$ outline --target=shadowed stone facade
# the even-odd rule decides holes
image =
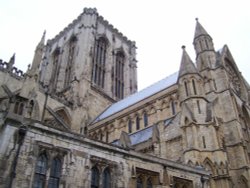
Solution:
[[[7,62],[0,61],[0,187],[27,187],[70,188],[74,187],[109,188],[171,188],[218,188],[245,188],[250,187],[249,156],[250,151],[249,86],[239,71],[226,44],[220,51],[215,51],[211,37],[197,20],[194,39],[194,45],[197,56],[195,65],[191,60],[184,46],[179,71],[137,93],[137,66],[135,42],[131,41],[100,16],[95,9],[85,8],[81,15],[56,36],[45,44],[45,33],[37,46],[32,64],[25,74],[14,67],[15,55]]]

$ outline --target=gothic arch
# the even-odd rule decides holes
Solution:
[[[100,41],[101,40],[105,42],[107,46],[108,49],[110,46],[110,42],[108,38],[105,34],[98,34],[96,37],[96,41]]]
[[[186,163],[190,166],[194,166],[194,163],[190,160]]]
[[[246,177],[242,175],[241,175],[239,179],[240,187],[243,188],[248,188],[248,181]]]
[[[122,48],[124,47],[120,47],[116,49],[115,48],[114,53],[115,55],[120,54],[122,54],[124,57],[126,63],[127,56],[124,49]]]
[[[151,114],[156,113],[156,109],[152,104],[150,107],[149,114]]]
[[[161,109],[165,109],[168,105],[166,104],[168,104],[166,100],[162,100],[161,105]]]
[[[72,42],[76,42],[78,39],[76,35],[74,34],[72,34],[69,40],[70,44]]]
[[[206,158],[203,163],[205,168],[205,169],[209,171],[211,175],[215,175],[216,173],[214,166],[214,165],[210,159],[208,158]]]
[[[62,107],[55,109],[56,114],[58,114],[64,121],[67,125],[71,126],[71,117],[67,109],[63,107]]]

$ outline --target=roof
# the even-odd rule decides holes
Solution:
[[[151,126],[147,128],[133,134],[132,134],[129,136],[131,141],[131,144],[134,145],[147,141],[148,139],[152,137],[153,130],[153,126]]]
[[[153,129],[154,125],[147,127],[134,133],[132,133],[128,135],[130,140],[131,140],[131,144],[132,146],[135,145],[142,143],[148,140],[153,137]],[[164,121],[164,125],[166,126],[170,124],[173,119],[173,117],[169,118]],[[120,140],[118,139],[111,143],[115,145],[120,145]]]
[[[130,134],[129,137],[131,141],[131,145],[136,145],[140,143],[144,142],[148,140],[152,137],[153,130],[153,126],[151,126],[149,127],[134,133]],[[114,145],[120,145],[120,140],[117,140],[112,143]]]
[[[175,73],[165,78],[146,88],[136,93],[129,96],[122,100],[115,103],[110,106],[101,114],[94,120],[94,123],[99,121],[112,115],[122,110],[139,102],[171,86],[177,83],[178,76],[178,72]]]

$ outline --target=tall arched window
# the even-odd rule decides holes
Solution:
[[[56,158],[53,159],[51,164],[51,168],[49,181],[48,188],[57,188],[59,187],[59,183],[61,174],[61,170],[62,166],[61,161],[60,159],[56,157]]]
[[[91,170],[91,188],[99,188],[99,175],[100,177],[99,171],[97,167],[93,167]]]
[[[103,88],[104,87],[105,71],[105,64],[106,58],[107,44],[106,40],[102,37],[96,41],[95,47],[93,67],[92,77],[92,81],[97,85]]]
[[[115,72],[115,96],[120,99],[122,99],[124,96],[124,65],[125,57],[123,53],[122,52],[118,52],[116,55],[116,59]]]
[[[58,48],[54,51],[52,59],[53,63],[52,74],[51,78],[51,82],[53,85],[52,90],[55,91],[56,91],[57,79],[58,79],[59,69],[59,61],[60,49]]]
[[[131,133],[132,131],[132,122],[130,118],[128,121],[128,133]]]
[[[101,187],[106,188],[111,188],[111,179],[110,172],[109,168],[106,168],[103,173],[103,180],[102,184],[103,186]]]
[[[46,179],[47,164],[48,162],[47,156],[44,154],[42,154],[38,157],[35,169],[35,174],[33,188],[41,188],[45,187]]]
[[[143,182],[141,177],[139,177],[141,176],[137,177],[137,188],[143,188]]]
[[[72,37],[69,43],[68,58],[68,60],[65,71],[65,75],[64,86],[65,88],[68,87],[73,78],[72,77],[72,71],[74,62],[75,52],[77,38],[75,37],[76,36]]]
[[[140,128],[140,119],[138,115],[136,118],[136,130],[139,130]]]
[[[148,125],[148,116],[146,112],[145,111],[143,115],[144,123],[144,127],[147,127]]]
[[[152,188],[153,187],[151,178],[148,178],[147,181],[147,188]]]

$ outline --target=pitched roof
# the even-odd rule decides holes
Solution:
[[[133,146],[139,144],[148,140],[151,138],[152,138],[153,128],[153,126],[151,126],[149,127],[144,129],[137,132],[133,133],[129,135],[129,139],[131,140],[131,145]],[[119,146],[121,145],[120,140],[114,140],[116,141],[112,142],[113,145],[117,145]]]
[[[110,106],[101,114],[94,120],[94,123],[99,121],[112,115],[122,110],[139,102],[171,86],[177,83],[178,73],[178,72],[175,73],[165,78],[146,88],[136,93],[129,96],[122,100],[115,103]]]

